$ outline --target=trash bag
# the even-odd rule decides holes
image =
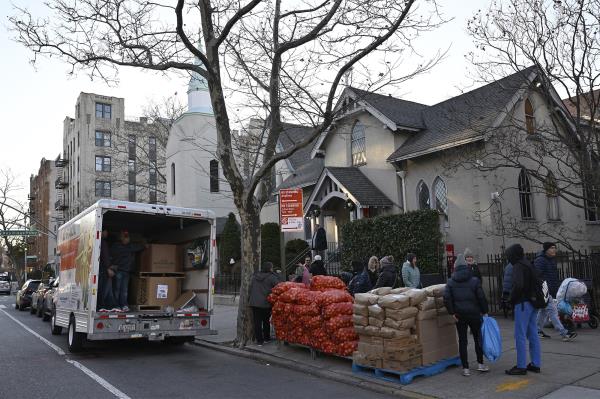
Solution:
[[[483,319],[482,332],[482,346],[484,355],[490,362],[494,363],[500,358],[502,351],[502,340],[499,327],[495,319],[486,315]]]

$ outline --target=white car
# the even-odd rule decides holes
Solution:
[[[8,273],[0,273],[0,293],[7,294],[5,295],[10,295],[11,293],[11,284],[10,277]]]

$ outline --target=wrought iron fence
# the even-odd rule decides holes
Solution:
[[[595,313],[600,312],[600,253],[574,252],[566,252],[557,254],[557,266],[560,280],[571,277],[584,280],[591,289],[589,294],[592,298]],[[507,261],[504,254],[487,255],[487,262],[478,265],[482,275],[482,284],[489,302],[491,313],[499,313],[504,310],[501,299],[504,271]],[[536,256],[535,252],[526,254],[527,259],[533,262]]]
[[[221,274],[215,275],[215,294],[226,295],[239,295],[239,293],[241,282],[241,275],[236,273],[237,274]]]

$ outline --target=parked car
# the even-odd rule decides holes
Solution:
[[[46,291],[42,299],[41,312],[43,321],[49,321],[51,317],[54,305],[54,299],[56,296],[56,292],[58,288],[59,284],[59,278],[57,278],[50,284],[50,288]]]
[[[41,283],[36,291],[32,295],[30,311],[31,314],[35,314],[39,317],[42,317],[41,307],[43,298],[45,294],[51,287],[53,280],[51,280],[47,283]]]
[[[3,293],[9,295],[11,294],[11,284],[10,277],[9,273],[3,272],[5,273],[0,273],[0,293]]]
[[[26,281],[23,285],[20,290],[17,291],[15,306],[15,308],[22,311],[31,305],[31,300],[32,294],[36,291],[38,287],[41,283],[41,280],[33,280],[31,279]]]

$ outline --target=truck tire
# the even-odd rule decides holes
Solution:
[[[51,331],[52,335],[60,335],[62,332],[62,327],[56,325],[56,312],[53,308],[50,320],[51,322]]]
[[[75,327],[76,323],[74,316],[71,316],[68,329],[68,348],[69,352],[74,353],[80,352],[82,350],[85,339],[85,334],[77,332]]]

